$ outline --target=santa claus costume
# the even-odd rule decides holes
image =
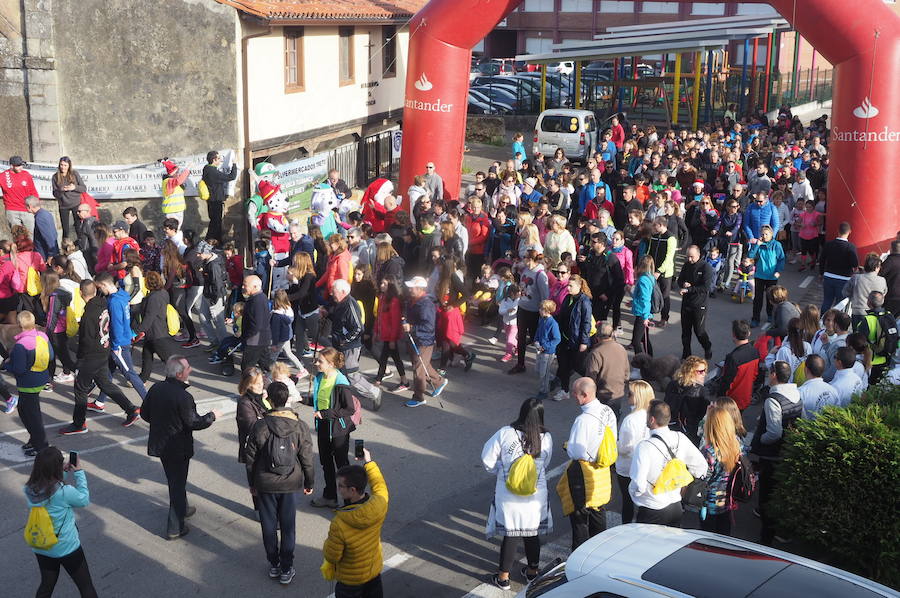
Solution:
[[[395,215],[400,208],[399,206],[389,209],[385,207],[385,200],[395,190],[392,182],[386,179],[380,178],[372,182],[366,189],[361,201],[363,219],[371,225],[374,233],[386,232],[393,223]]]

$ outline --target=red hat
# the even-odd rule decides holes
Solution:
[[[271,182],[264,179],[259,182],[258,187],[258,192],[264,201],[266,201],[281,189],[281,185],[276,185]]]
[[[177,166],[174,162],[169,160],[164,160],[162,164],[166,170],[167,174],[172,174],[177,170]]]
[[[694,181],[693,185],[699,185],[703,186],[705,185],[705,181],[702,179],[698,179]]]

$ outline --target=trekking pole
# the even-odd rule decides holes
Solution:
[[[425,362],[410,332],[407,332],[407,337],[418,359],[424,375],[433,395],[436,389],[431,381]],[[441,400],[439,399],[440,406],[443,410],[444,407]]]

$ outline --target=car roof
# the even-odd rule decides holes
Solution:
[[[578,547],[570,556],[566,564],[566,576],[570,581],[587,575],[608,577],[669,596],[714,596],[721,598],[732,596],[779,596],[804,595],[828,597],[897,596],[890,589],[842,570],[795,555],[738,539],[699,530],[689,530],[642,524],[627,524],[606,530]],[[792,588],[805,588],[806,592],[793,593]],[[713,587],[721,579],[721,588]],[[684,575],[691,570],[694,575]]]
[[[550,109],[546,110],[540,114],[540,117],[547,116],[582,116],[580,117],[589,116],[593,116],[593,112],[586,110],[558,108],[554,109]]]

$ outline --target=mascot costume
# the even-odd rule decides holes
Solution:
[[[341,226],[340,218],[336,211],[339,207],[341,203],[331,186],[326,183],[323,183],[316,186],[313,190],[311,198],[311,209],[312,213],[309,219],[308,227],[316,226],[320,229],[323,239],[327,240],[332,234],[338,233]]]
[[[277,171],[272,163],[262,162],[255,166],[251,179],[251,188],[256,189],[255,193],[245,200],[245,214],[246,212],[250,233],[250,247],[252,251],[253,245],[258,238],[258,224],[260,216],[267,211],[266,202],[259,190],[261,183],[273,183],[277,175]]]
[[[379,178],[374,181],[366,188],[361,203],[363,220],[371,224],[374,234],[385,232],[393,222],[399,203],[395,198],[389,201],[387,207],[385,203],[387,198],[392,195],[394,188],[393,184],[387,179]]]
[[[277,261],[288,257],[290,250],[290,243],[289,224],[286,214],[289,204],[287,198],[281,190],[281,186],[273,184],[267,180],[261,180],[258,187],[259,193],[266,205],[266,211],[259,216],[258,225],[260,230],[267,229],[271,232],[272,257]],[[286,267],[274,267],[272,274],[271,287],[272,291],[287,288]]]

